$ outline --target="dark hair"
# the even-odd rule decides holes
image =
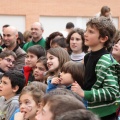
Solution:
[[[76,109],[78,110],[73,110],[66,112],[61,115],[57,116],[55,120],[100,120],[97,115],[96,115],[90,111],[89,110],[81,109]]]
[[[92,27],[92,28],[96,28],[99,32],[99,38],[102,37],[103,38],[107,36],[108,38],[108,40],[104,43],[104,47],[108,48],[112,46],[111,45],[113,42],[113,38],[116,31],[116,29],[113,23],[110,19],[111,18],[106,17],[102,17],[104,16],[98,18],[96,17],[92,18],[88,21],[86,25]]]
[[[88,48],[84,43],[85,42],[84,35],[84,30],[79,28],[75,28],[77,29],[74,29],[68,34],[66,42],[67,42],[68,46],[68,49],[69,55],[72,51],[70,47],[70,41],[71,37],[74,33],[78,33],[81,37],[82,41],[82,51],[87,52]]]
[[[54,38],[51,43],[51,45],[56,44],[63,48],[67,48],[67,46],[66,39],[63,37],[57,37],[59,38]]]
[[[72,22],[68,22],[66,25],[66,29],[69,29],[74,28],[74,24]]]
[[[11,83],[12,88],[16,87],[17,85],[19,88],[16,93],[16,94],[20,94],[21,91],[25,85],[25,79],[23,73],[19,71],[15,70],[11,70],[6,72],[3,74],[3,77],[8,77]]]
[[[9,27],[11,25],[6,24],[2,26],[4,27],[3,28]]]
[[[41,58],[39,57],[44,56],[46,55],[46,51],[45,50],[42,46],[38,45],[33,45],[35,46],[32,46],[27,49],[27,54],[29,52],[37,56],[37,58]]]
[[[63,36],[63,34],[59,32],[54,32],[50,34],[46,39],[46,50],[50,49],[50,44],[51,40],[58,36],[64,37]]]
[[[101,12],[100,16],[105,16],[106,18],[105,14],[106,12],[110,12],[110,7],[106,6],[104,6],[101,8]]]
[[[74,61],[69,61],[65,63],[61,69],[61,72],[68,73],[70,73],[72,77],[75,81],[77,81],[78,84],[82,87],[83,87],[84,75],[84,65],[82,63],[72,62]]]
[[[34,85],[27,85],[29,86],[25,86],[22,91],[19,97],[19,101],[20,99],[20,98],[23,94],[30,93],[30,94],[33,98],[36,104],[40,103],[41,99],[42,98],[44,94],[43,91],[36,86]]]
[[[10,56],[10,55],[14,57],[15,60],[17,57],[16,55],[13,51],[7,50],[4,51],[3,50],[0,54],[0,58],[4,59],[6,57]]]
[[[45,67],[47,71],[48,69],[47,64],[47,60],[46,56],[41,56],[43,57],[40,57],[37,61],[38,64],[39,62],[43,64]]]

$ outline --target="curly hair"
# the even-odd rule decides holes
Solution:
[[[107,36],[108,38],[109,39],[105,42],[104,47],[109,48],[113,42],[113,38],[115,34],[116,30],[116,29],[113,23],[110,18],[101,16],[102,17],[96,18],[97,17],[92,18],[88,21],[86,25],[92,27],[92,28],[96,28],[98,30],[100,35],[99,34],[99,38],[102,37],[103,38]]]

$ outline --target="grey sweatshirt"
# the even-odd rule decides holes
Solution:
[[[10,118],[17,108],[19,108],[19,100],[18,102],[19,95],[17,95],[13,97],[8,100],[4,100],[6,99],[2,96],[1,98],[0,96],[0,120],[9,120]]]

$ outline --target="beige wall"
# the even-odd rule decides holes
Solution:
[[[42,15],[43,16],[82,16],[86,17],[88,16],[92,16],[99,12],[100,8],[105,5],[107,5],[111,8],[112,14],[112,16],[117,17],[119,18],[119,23],[120,23],[120,0],[1,0],[0,3],[0,15],[25,15],[26,17],[26,29],[29,29],[32,23],[36,21],[39,21],[39,17]],[[119,28],[120,28],[120,24],[119,24]]]

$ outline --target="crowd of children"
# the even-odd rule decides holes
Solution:
[[[78,28],[71,30],[66,38],[59,32],[55,32],[51,34],[46,40],[46,48],[41,47],[43,46],[38,45],[32,41],[34,45],[27,48],[26,51],[25,65],[22,70],[14,70],[16,60],[17,56],[13,51],[3,50],[0,54],[0,76],[1,80],[0,87],[0,120],[74,120],[119,120],[120,108],[119,109],[120,103],[120,31],[115,28],[110,18],[101,16],[101,17],[92,18],[87,22],[86,27],[86,31]],[[37,38],[34,33],[34,38],[37,39]]]

